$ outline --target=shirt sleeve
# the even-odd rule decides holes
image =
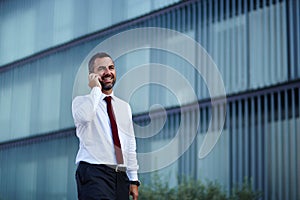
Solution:
[[[138,180],[138,176],[137,171],[139,167],[137,162],[136,147],[136,143],[133,126],[132,118],[132,114],[130,106],[128,104],[128,108],[130,117],[130,125],[129,129],[130,133],[129,144],[128,161],[127,169],[127,173],[129,180],[134,181]]]
[[[74,119],[75,125],[80,124],[84,124],[90,121],[95,117],[96,113],[97,105],[98,105],[100,100],[106,96],[100,91],[102,90],[98,87],[94,87],[91,91],[89,95],[83,96],[79,96],[75,98],[74,99],[72,103],[72,114]]]

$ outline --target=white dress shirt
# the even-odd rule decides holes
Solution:
[[[88,95],[75,97],[72,103],[72,112],[76,128],[76,134],[79,139],[79,148],[76,159],[76,164],[83,161],[93,164],[108,164],[115,165],[117,164],[109,118],[107,112],[107,105],[104,99],[106,95],[102,93],[100,87],[94,87]],[[124,164],[127,168],[127,174],[130,180],[138,180],[137,169],[138,171],[138,166],[136,156],[136,144],[133,127],[131,109],[128,103],[118,98],[112,94],[112,105],[117,124],[120,141],[124,160]]]

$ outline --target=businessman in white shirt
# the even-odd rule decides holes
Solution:
[[[138,187],[140,184],[137,173],[138,167],[136,156],[136,144],[133,127],[131,109],[128,103],[114,96],[113,89],[116,79],[116,72],[114,63],[112,59],[107,53],[102,52],[94,55],[89,62],[89,73],[88,78],[91,91],[88,95],[75,97],[72,103],[72,112],[76,128],[76,134],[79,139],[79,148],[76,159],[77,168],[76,173],[76,178],[78,195],[78,199],[82,200],[103,199],[109,199],[128,200],[130,195],[136,200],[138,199]]]

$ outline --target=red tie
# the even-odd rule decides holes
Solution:
[[[116,158],[118,164],[123,164],[123,158],[120,141],[118,133],[118,129],[117,126],[113,112],[113,110],[111,102],[112,97],[110,96],[108,96],[103,99],[107,102],[107,112],[110,120],[112,133]]]

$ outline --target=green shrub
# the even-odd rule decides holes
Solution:
[[[222,190],[221,185],[216,182],[208,182],[205,184],[198,180],[188,179],[183,180],[177,187],[171,188],[169,187],[168,183],[164,183],[156,174],[152,180],[155,180],[151,184],[147,185],[142,184],[139,190],[139,200],[201,200],[253,200],[257,199],[261,197],[261,193],[253,190],[249,181],[245,180],[242,187],[236,187],[232,190],[232,194],[228,196],[226,191]]]
[[[232,195],[230,199],[231,200],[254,200],[259,199],[262,195],[263,194],[259,191],[254,191],[251,184],[252,181],[250,181],[246,178],[245,178],[241,188],[240,188],[237,186],[234,188],[233,189]]]
[[[175,188],[170,188],[167,182],[163,182],[157,174],[155,174],[152,180],[154,180],[149,186],[145,185],[142,184],[139,189],[139,200],[155,200],[164,199],[173,200],[177,199],[176,195]]]

